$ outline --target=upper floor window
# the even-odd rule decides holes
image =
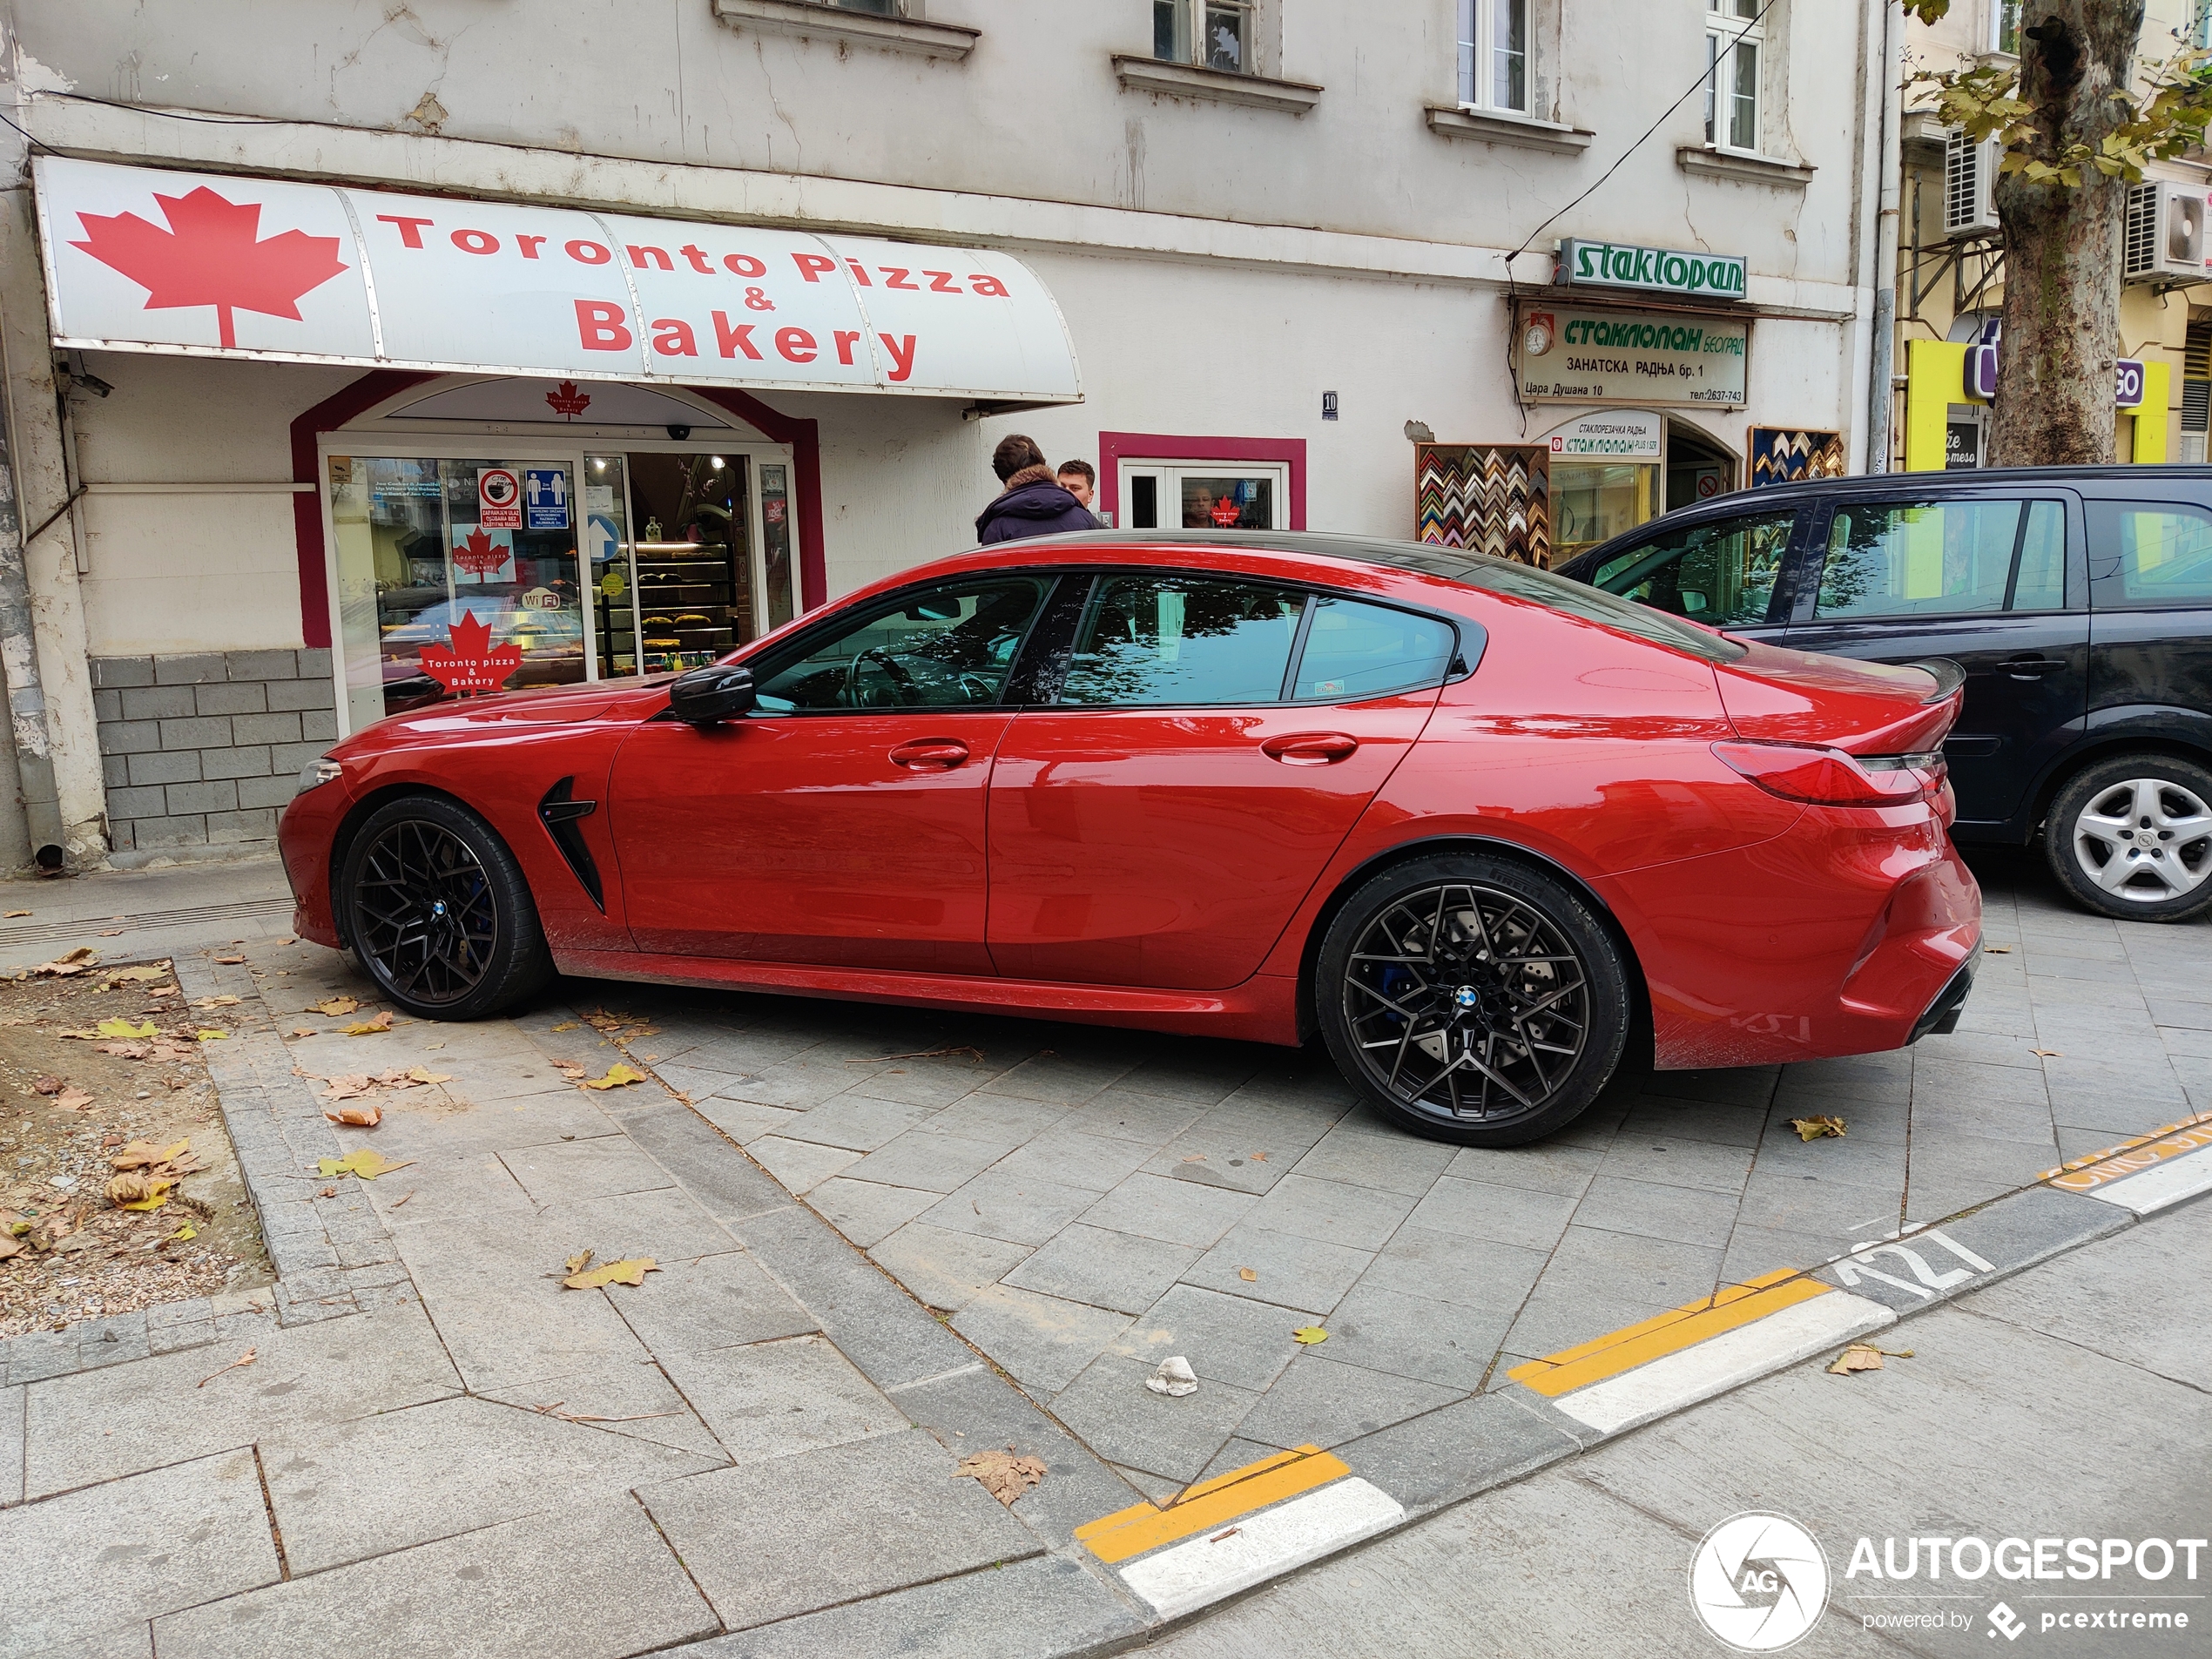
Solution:
[[[2022,0],[1992,0],[1992,49],[1997,52],[2017,56],[2020,51]]]
[[[1527,113],[1529,106],[1528,0],[1459,0],[1458,58],[1459,101],[1465,106]]]
[[[1256,53],[1255,0],[1154,0],[1155,59],[1233,73],[1257,73]]]
[[[901,17],[907,14],[904,0],[819,0],[834,8],[886,17]]]
[[[1762,55],[1765,41],[1760,0],[1707,0],[1706,42],[1709,71],[1706,84],[1705,133],[1709,145],[1753,152],[1759,151]]]

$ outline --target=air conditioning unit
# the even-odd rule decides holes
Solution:
[[[1993,195],[2002,159],[2002,143],[1995,138],[1970,142],[1961,132],[1952,132],[1946,138],[1944,228],[1947,237],[1960,238],[1996,234],[2000,228]]]
[[[2122,276],[2128,281],[2202,281],[2206,276],[2207,193],[2204,187],[2155,179],[2129,187],[2123,237]]]

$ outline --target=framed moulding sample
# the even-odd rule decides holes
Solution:
[[[1750,487],[1755,488],[1813,479],[1844,476],[1847,460],[1838,431],[1754,426],[1748,428],[1747,451]]]
[[[1425,543],[1468,549],[1541,568],[1548,567],[1552,552],[1548,450],[1541,445],[1468,445],[1420,443],[1416,445],[1416,539]]]

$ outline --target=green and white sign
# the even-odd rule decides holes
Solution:
[[[1556,280],[1568,286],[1609,287],[1741,300],[1746,296],[1746,260],[1741,256],[1696,253],[1569,239],[1558,246]]]
[[[1525,302],[1516,320],[1514,361],[1523,401],[1742,408],[1746,403],[1749,322],[1735,318],[1647,311],[1582,309],[1541,301]]]

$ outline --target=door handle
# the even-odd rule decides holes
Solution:
[[[2065,660],[2027,655],[2020,655],[2005,660],[2003,666],[2011,677],[2021,679],[2032,679],[2049,672],[2062,671],[2069,665]]]
[[[1260,746],[1263,753],[1285,765],[1316,765],[1332,764],[1349,758],[1359,746],[1357,738],[1348,734],[1325,732],[1291,734],[1265,739]]]
[[[918,739],[901,744],[890,752],[889,758],[894,764],[915,771],[948,770],[958,767],[969,758],[969,750],[965,743],[956,739]]]

